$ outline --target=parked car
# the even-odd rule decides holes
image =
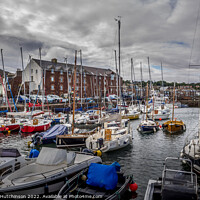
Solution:
[[[47,95],[54,99],[55,102],[62,102],[63,98],[62,98],[57,95]]]
[[[50,96],[51,95],[47,95],[46,98],[46,99],[48,102],[49,103],[54,103],[55,99]]]

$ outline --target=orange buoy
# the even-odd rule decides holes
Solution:
[[[7,127],[6,130],[7,131],[10,129]]]
[[[131,183],[129,187],[132,192],[136,192],[137,188],[138,190],[138,185],[135,183],[132,184]]]

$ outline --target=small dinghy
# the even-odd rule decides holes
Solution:
[[[94,163],[92,163],[89,167],[89,168],[82,171],[73,177],[68,181],[66,183],[61,189],[58,194],[58,198],[69,199],[74,196],[74,198],[77,194],[85,198],[93,199],[94,198],[110,200],[119,199],[124,199],[125,192],[131,192],[127,190],[131,188],[134,193],[137,189],[137,184],[133,182],[133,180],[132,176],[124,176],[124,174],[123,173],[119,171],[119,166],[111,165],[105,165]],[[117,173],[117,169],[118,167],[118,171]]]
[[[11,148],[0,148],[0,181],[3,178],[5,178],[5,176],[21,168],[21,167],[31,163],[35,161],[35,159],[31,159],[27,158],[24,156],[22,156],[18,150],[19,149]]]
[[[53,193],[59,191],[61,187],[65,184],[67,179],[75,174],[88,167],[92,163],[101,163],[101,158],[99,157],[81,153],[68,152],[64,149],[60,149],[43,147],[35,163],[32,163],[20,169],[4,178],[1,183],[0,194],[17,195],[41,195]]]

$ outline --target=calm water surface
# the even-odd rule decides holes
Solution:
[[[130,146],[118,151],[107,153],[103,155],[102,159],[104,164],[109,164],[116,161],[119,163],[126,174],[133,174],[134,179],[138,186],[137,195],[138,193],[137,200],[143,200],[147,185],[149,179],[156,179],[161,176],[163,168],[163,162],[165,158],[169,156],[173,156],[178,157],[186,140],[192,139],[197,133],[198,128],[199,108],[181,108],[179,109],[175,109],[175,116],[178,120],[182,120],[186,124],[187,130],[183,134],[175,135],[169,135],[162,132],[162,130],[152,134],[145,135],[137,132],[136,128],[140,122],[140,119],[131,122],[133,133],[133,144]],[[22,153],[28,154],[30,150],[27,146],[27,142],[30,141],[30,136],[20,138],[22,137],[17,134],[8,136],[0,137],[0,147],[16,147],[20,149]],[[164,121],[160,121],[161,125]]]

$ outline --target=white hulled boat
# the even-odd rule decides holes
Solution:
[[[25,195],[41,195],[48,194],[59,191],[61,187],[65,184],[67,179],[73,175],[88,167],[92,163],[101,163],[101,158],[81,153],[69,152],[63,149],[59,149],[43,147],[35,163],[30,164],[16,171],[2,180],[0,191],[0,194]]]

